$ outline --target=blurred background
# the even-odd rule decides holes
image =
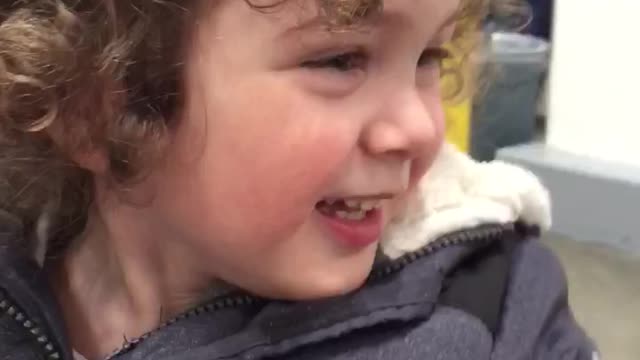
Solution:
[[[529,0],[520,17],[503,19],[493,13],[486,22],[483,51],[473,61],[491,73],[491,80],[472,97],[459,99],[446,105],[448,139],[478,160],[487,161],[497,159],[517,163],[536,173],[550,190],[554,203],[553,231],[544,239],[556,252],[566,268],[570,286],[570,298],[576,317],[600,346],[604,360],[640,360],[640,110],[640,40],[640,0],[587,1],[581,0]]]

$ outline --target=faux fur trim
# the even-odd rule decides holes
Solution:
[[[391,224],[384,235],[381,245],[382,253],[393,259],[417,250],[447,233],[490,223],[506,223],[522,221],[530,225],[537,225],[544,231],[551,227],[551,210],[549,194],[545,188],[530,171],[499,161],[484,163],[476,162],[447,143],[442,149],[431,169],[418,186],[417,192],[409,201],[402,215]]]

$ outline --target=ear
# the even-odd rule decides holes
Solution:
[[[83,168],[97,175],[106,175],[109,169],[109,164],[108,157],[106,153],[103,149],[92,148],[88,149],[82,149],[75,152],[71,155],[71,160],[78,165]]]
[[[69,144],[68,138],[73,138],[73,134],[69,134],[62,126],[51,126],[45,130],[53,143],[66,152],[71,161],[82,168],[91,172],[97,175],[105,175],[109,169],[108,155],[104,147],[92,144],[88,141],[84,141],[80,144],[74,145]]]

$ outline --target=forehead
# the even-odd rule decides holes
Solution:
[[[219,58],[232,57],[248,61],[260,53],[266,58],[274,52],[281,54],[289,53],[292,47],[298,48],[325,40],[351,40],[351,34],[367,39],[371,36],[395,38],[397,34],[412,34],[402,38],[406,40],[410,38],[423,43],[426,36],[436,37],[457,15],[462,0],[384,0],[375,11],[364,11],[355,0],[222,0],[208,2],[211,7],[203,14],[195,27],[194,41],[191,47],[193,58],[201,57],[206,53]],[[363,15],[351,25],[338,27],[337,31],[327,31],[327,24],[331,25],[331,20],[327,20],[332,11],[354,12]],[[340,36],[339,33],[348,33],[348,36]]]

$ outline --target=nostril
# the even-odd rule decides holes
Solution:
[[[387,156],[393,158],[404,160],[413,158],[412,157],[412,155],[410,151],[406,150],[394,150],[386,153]]]

